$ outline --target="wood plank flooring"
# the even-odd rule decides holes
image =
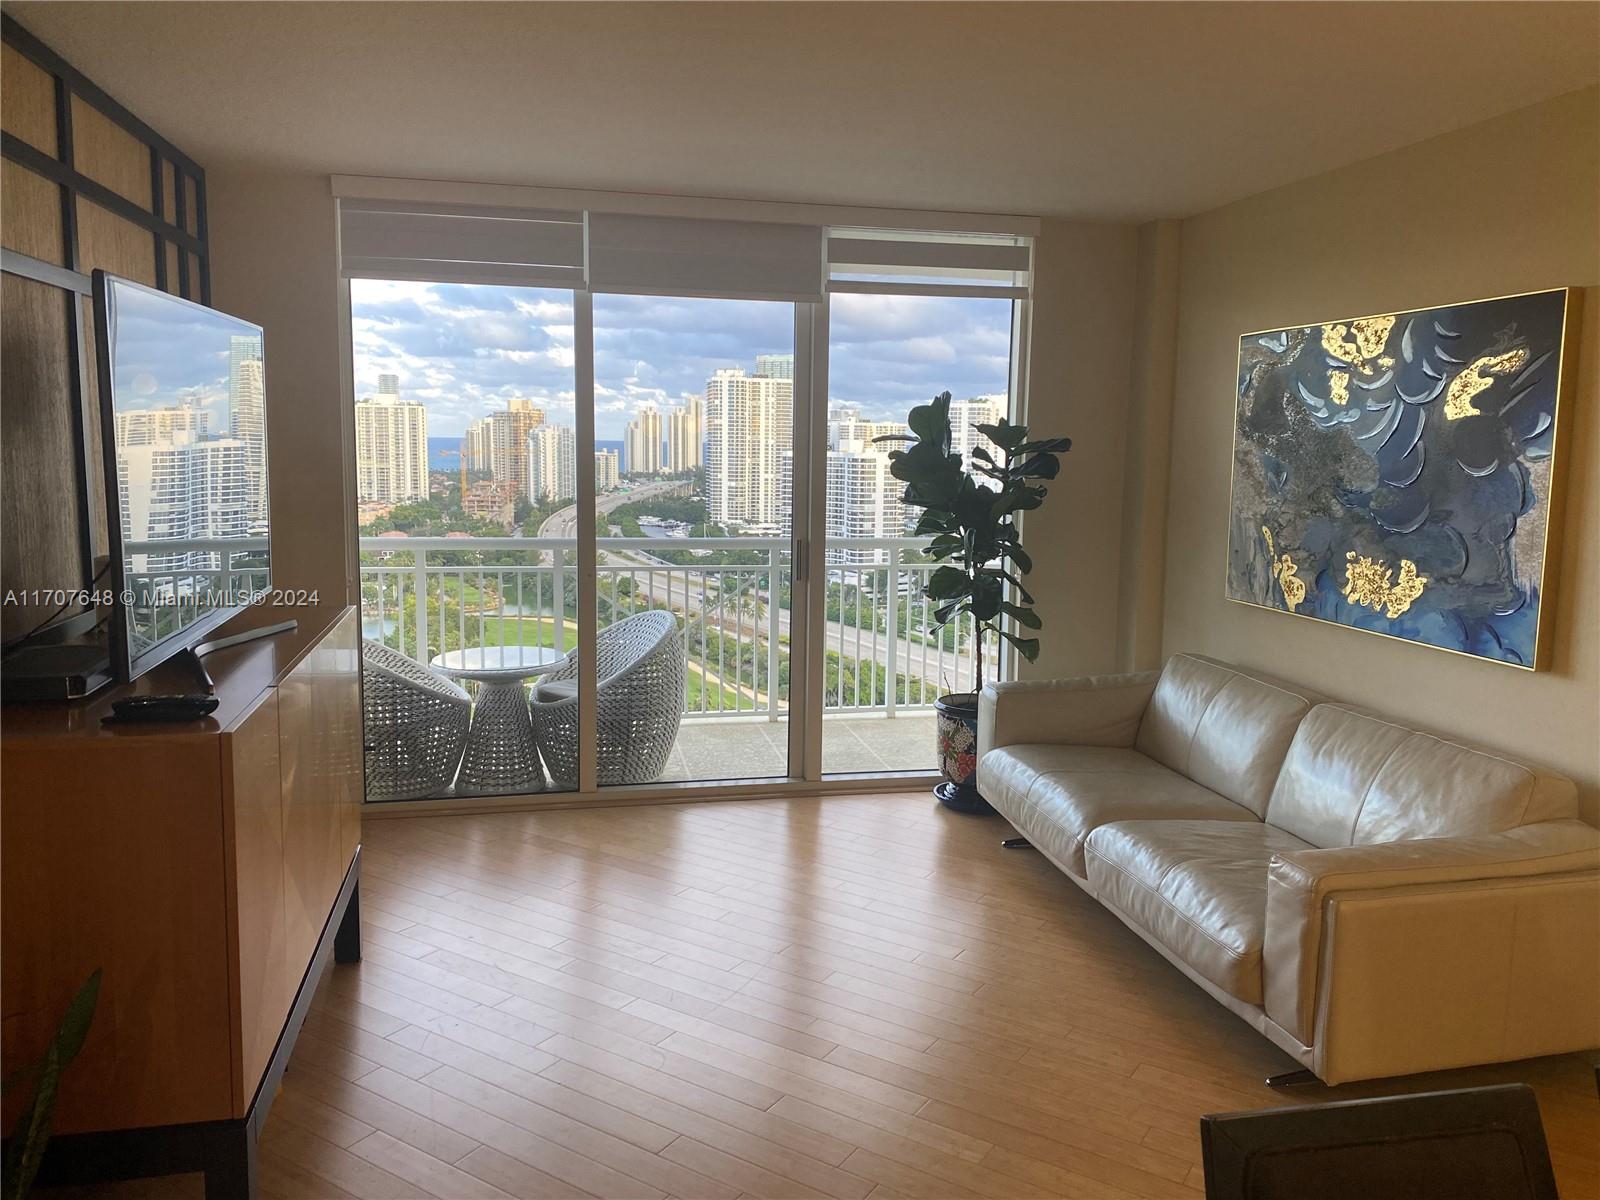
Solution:
[[[1514,1079],[1536,1086],[1563,1197],[1600,1196],[1600,1109],[1591,1066],[1576,1056],[1342,1088],[1270,1092],[1260,1080],[1294,1064],[1198,990],[1032,851],[1002,851],[1003,821],[950,815],[924,794],[368,821],[364,841],[364,961],[326,974],[260,1145],[263,1192],[277,1198],[769,1197],[1193,1198],[1203,1191],[1196,1119],[1205,1113]],[[174,1181],[146,1181],[120,1189],[129,1196],[173,1195]]]

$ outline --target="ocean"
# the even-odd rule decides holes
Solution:
[[[458,453],[463,439],[459,436],[430,437],[428,439],[428,461],[430,470],[455,471],[459,469]],[[597,439],[595,445],[598,450],[614,449],[621,455],[624,443],[620,440]]]

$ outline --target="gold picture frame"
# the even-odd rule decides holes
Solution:
[[[1571,409],[1582,290],[1564,287],[1240,334],[1236,378],[1225,597],[1230,601],[1527,670],[1549,668],[1549,609],[1557,587]]]

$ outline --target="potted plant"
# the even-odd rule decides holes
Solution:
[[[945,695],[936,702],[940,767],[945,779],[934,791],[942,803],[961,812],[991,811],[975,788],[978,696],[983,686],[985,646],[1002,638],[1031,663],[1037,657],[1040,640],[1015,633],[1007,624],[1037,631],[1043,624],[1021,579],[1031,571],[1032,561],[1021,545],[1015,514],[1040,507],[1048,491],[1043,482],[1059,475],[1060,454],[1071,448],[1069,438],[1030,439],[1028,426],[1000,422],[975,426],[994,446],[1000,457],[983,445],[973,449],[971,474],[954,448],[949,413],[952,396],[947,391],[908,413],[909,434],[886,435],[875,440],[907,444],[891,452],[892,474],[906,484],[903,502],[923,510],[913,533],[931,538],[927,554],[942,565],[932,572],[923,592],[938,605],[932,616],[940,628],[970,616],[974,690]]]

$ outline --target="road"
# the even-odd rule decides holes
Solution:
[[[902,637],[897,648],[897,672],[922,678],[926,684],[949,691],[970,685],[971,655],[946,652],[942,659],[937,650],[929,645],[925,661],[922,644]],[[637,592],[648,596],[652,602],[688,614],[701,614],[701,597],[690,573],[718,571],[717,567],[663,565],[658,575],[647,565],[632,574]],[[824,647],[848,659],[875,661],[880,668],[888,667],[889,635],[834,621],[824,621]],[[707,589],[704,608],[708,624],[731,634],[741,625],[744,637],[766,639],[772,620],[770,608],[757,621],[747,612],[741,620],[731,609],[719,612],[715,587]],[[777,615],[779,637],[789,635],[790,612],[779,608]],[[761,567],[727,567],[728,571],[757,572]],[[992,659],[987,669],[995,670]]]
[[[688,614],[700,614],[701,604],[698,588],[690,588],[689,578],[695,574],[714,571],[719,568],[671,565],[642,551],[604,550],[604,561],[626,568],[639,568],[634,576],[636,588],[653,601]],[[845,658],[874,660],[880,668],[888,665],[889,636],[882,631],[874,638],[870,629],[860,629],[860,647],[857,651],[857,627],[827,620],[824,624],[824,646]],[[970,675],[970,655],[945,654],[942,665],[937,651],[928,646],[926,663],[929,676],[923,682],[938,687],[959,688]],[[630,503],[683,490],[687,481],[677,480],[643,484],[625,492],[606,493],[596,498],[598,515]],[[542,538],[575,538],[577,534],[577,507],[569,505],[543,520],[536,535]],[[902,638],[898,647],[898,672],[923,675],[923,646]],[[731,634],[741,622],[732,612],[717,614],[715,587],[707,590],[706,607],[709,624]],[[747,614],[742,622],[745,635],[765,639],[772,618],[766,613],[757,623]],[[789,635],[789,610],[779,609],[777,621],[780,638]],[[663,577],[651,579],[651,570],[660,570]]]
[[[662,495],[674,494],[692,486],[689,481],[680,479],[637,485],[630,490],[601,494],[596,501],[596,514],[607,513],[623,505]],[[540,525],[536,536],[543,538],[575,538],[577,534],[577,506],[568,506],[547,517]]]

